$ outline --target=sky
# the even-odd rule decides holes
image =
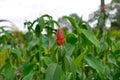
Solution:
[[[63,16],[64,15],[68,15],[72,13],[76,13],[80,16],[82,16],[84,20],[87,20],[89,18],[89,14],[93,12],[99,8],[100,4],[100,0],[0,0],[0,19],[6,19],[11,21],[17,26],[19,30],[23,31],[25,30],[24,25],[25,20],[32,21],[44,14],[48,14],[52,16],[54,20],[57,20],[58,18]],[[111,0],[105,0],[105,4],[110,3]]]

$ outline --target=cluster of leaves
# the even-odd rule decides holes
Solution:
[[[99,80],[97,79],[106,80],[119,80],[120,78],[119,76],[120,72],[120,42],[115,40],[115,39],[110,37],[107,33],[103,33],[100,29],[96,30],[96,32],[93,32],[88,23],[87,23],[80,18],[76,20],[73,18],[68,16],[64,16],[64,18],[68,20],[71,24],[72,25],[71,32],[69,32],[66,28],[62,28],[66,39],[66,43],[62,46],[58,46],[56,43],[56,36],[57,26],[60,27],[58,22],[54,21],[52,17],[49,15],[42,15],[42,16],[38,18],[32,22],[29,21],[25,22],[25,26],[27,26],[28,30],[29,31],[24,34],[24,40],[22,44],[16,42],[16,37],[14,37],[12,33],[8,31],[4,31],[3,27],[1,29],[4,34],[0,37],[0,59],[3,59],[2,64],[0,64],[0,79],[11,80]],[[7,42],[10,38],[12,42],[9,46]],[[42,34],[43,31],[45,31],[45,34]],[[2,55],[6,56],[5,57],[1,56]]]

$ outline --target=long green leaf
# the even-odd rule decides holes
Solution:
[[[66,35],[66,39],[67,43],[74,44],[77,42],[77,35],[73,33],[69,33]]]
[[[38,42],[38,38],[34,38],[28,45],[27,50],[30,51]]]
[[[99,48],[100,47],[100,43],[99,42],[93,33],[89,30],[82,29],[81,31],[86,38],[97,47]]]
[[[72,70],[73,79],[71,80],[74,80],[76,76],[76,71],[75,66],[70,56],[66,56],[66,59],[70,67],[71,72]]]
[[[75,45],[69,44],[67,44],[65,45],[66,55],[71,56],[73,53],[75,49]]]
[[[33,80],[33,75],[34,77],[35,72],[30,72],[29,74],[25,76],[22,80]]]
[[[27,64],[23,70],[23,74],[25,75],[29,74],[32,69],[33,71],[33,69],[35,65],[34,63],[29,63],[31,64]]]
[[[13,56],[17,59],[19,59],[20,58],[22,53],[21,53],[19,49],[11,49],[11,52]]]
[[[64,18],[68,19],[74,28],[77,29],[78,26],[75,20],[76,19],[71,18],[73,17],[64,16]]]
[[[85,56],[85,60],[89,66],[96,70],[96,71],[101,79],[103,80],[103,75],[105,71],[105,69],[103,65],[101,60],[100,59],[95,57],[96,56],[92,56],[92,54],[89,54]]]
[[[45,80],[60,80],[61,78],[62,73],[61,75],[62,72],[60,71],[62,71],[61,66],[60,66],[56,63],[51,63],[48,68],[46,73]]]
[[[37,19],[37,20],[39,24],[39,26],[43,28],[45,25],[45,23],[43,17],[41,17]]]
[[[75,65],[77,68],[79,64],[80,65],[82,60],[84,59],[85,53],[84,51],[83,53],[82,53],[78,56],[77,57],[75,60]]]
[[[7,69],[5,73],[6,74],[5,77],[6,75],[6,80],[13,80],[15,76],[15,69],[11,67]]]

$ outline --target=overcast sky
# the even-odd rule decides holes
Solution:
[[[68,15],[72,13],[76,13],[80,16],[82,16],[84,20],[87,20],[89,16],[89,14],[98,9],[100,5],[100,0],[0,0],[0,19],[6,19],[11,21],[18,27],[19,27],[20,30],[24,30],[23,26],[25,25],[23,24],[25,20],[33,20],[40,16],[40,15],[44,14],[48,14],[52,16],[53,18],[53,19],[57,20],[60,17],[64,15]],[[112,0],[105,0],[105,4],[109,3]]]

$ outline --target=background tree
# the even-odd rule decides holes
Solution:
[[[112,0],[111,5],[112,3],[113,10],[116,10],[115,15],[113,18],[115,20],[112,22],[112,26],[119,27],[120,29],[120,21],[119,23],[120,19],[120,0]]]
[[[120,0],[112,0],[110,3],[105,5],[105,15],[106,21],[110,21],[111,28],[112,27],[119,29],[118,28],[120,29],[120,21],[119,23],[120,19]],[[100,7],[98,10],[94,12],[89,15],[89,20],[87,20],[91,23],[92,23],[100,19],[98,18],[101,16],[101,12]],[[99,22],[100,21],[98,21],[98,22]]]

